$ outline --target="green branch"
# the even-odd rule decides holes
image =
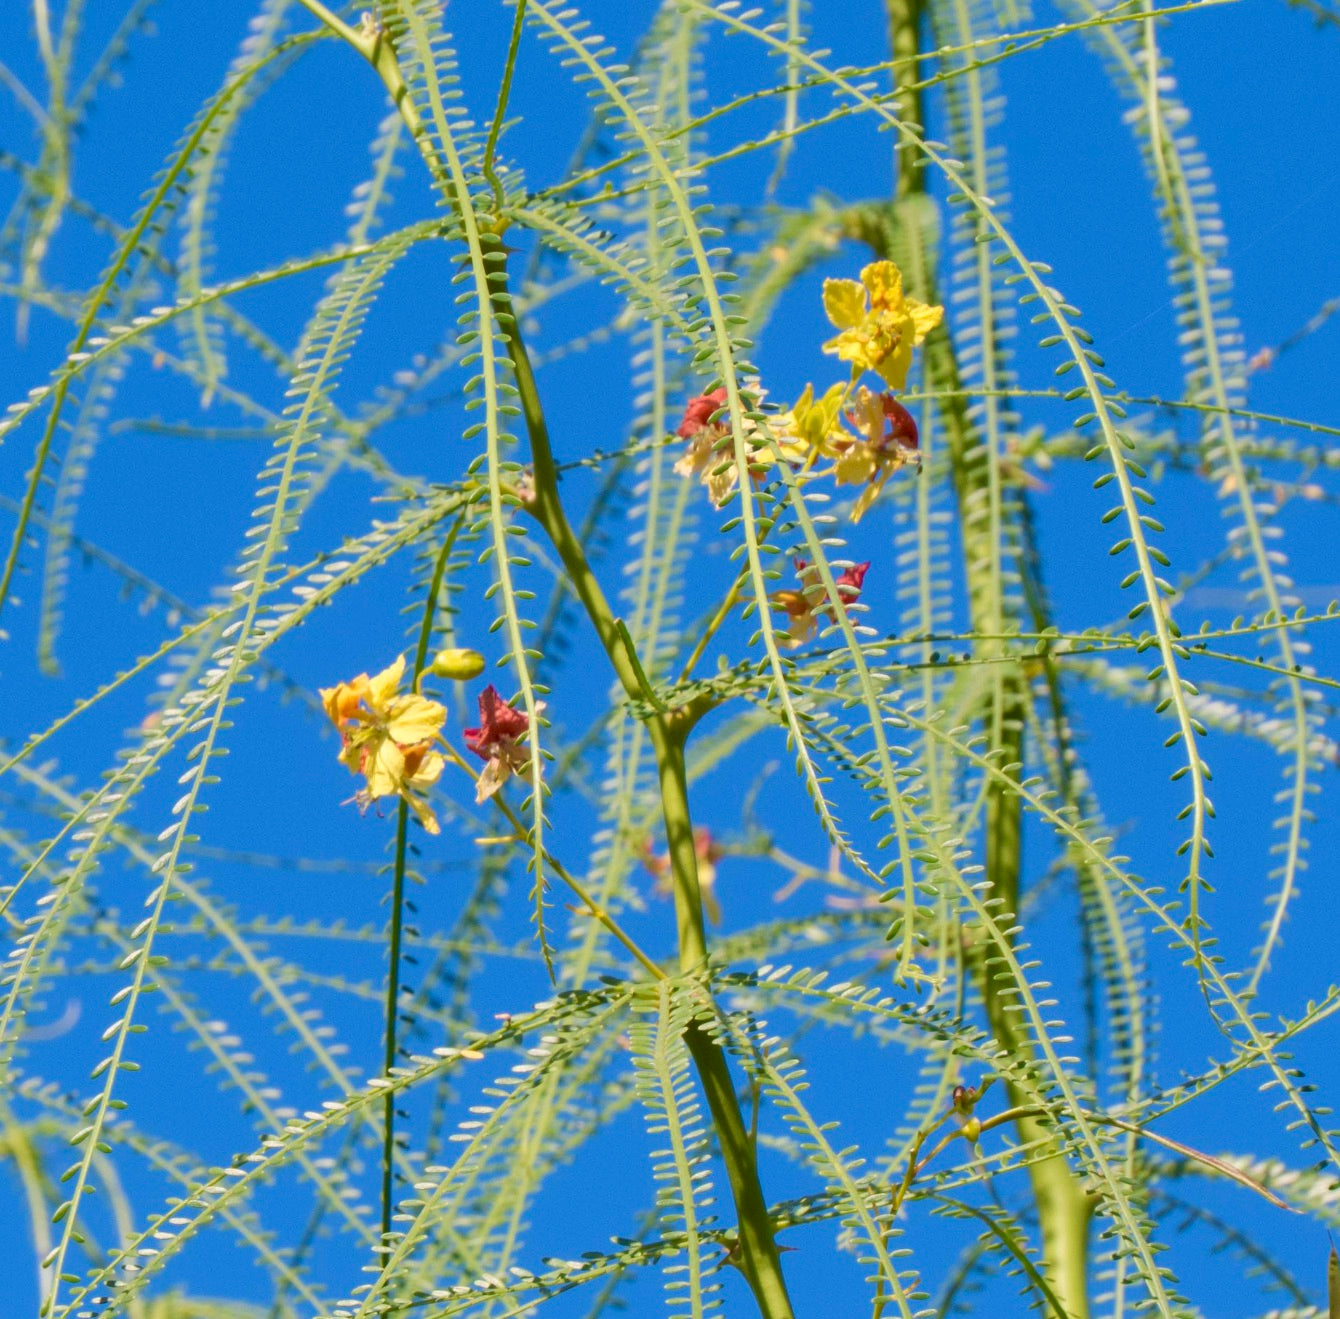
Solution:
[[[646,673],[608,602],[566,515],[558,489],[558,474],[531,363],[512,306],[507,284],[506,251],[496,231],[479,233],[484,259],[490,266],[490,294],[496,322],[507,343],[531,450],[534,492],[526,505],[546,532],[626,694],[633,699],[645,698]],[[724,1051],[716,1040],[694,1024],[685,1036],[707,1098],[732,1189],[739,1222],[740,1264],[764,1319],[793,1319],[767,1206],[758,1177],[755,1144],[745,1125]],[[698,705],[652,716],[647,723],[658,762],[674,886],[682,969],[699,969],[706,963],[707,953],[682,744],[704,707]],[[422,122],[411,102],[392,45],[374,20],[366,20],[356,33],[316,0],[301,0],[311,12],[373,64],[424,155],[430,153]]]

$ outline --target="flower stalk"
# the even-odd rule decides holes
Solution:
[[[1058,1149],[1054,1155],[1029,1164],[1029,1175],[1040,1227],[1047,1280],[1071,1319],[1088,1319],[1088,1238],[1094,1203]],[[989,578],[998,552],[989,529],[973,516],[973,509],[987,497],[993,464],[972,462],[973,441],[966,406],[962,401],[944,410],[949,465],[959,512],[972,630],[987,641],[987,654],[994,659],[1004,653],[998,638],[1005,632],[999,595]],[[1018,912],[1022,877],[1022,796],[1003,777],[993,777],[985,790],[985,872],[1004,911]],[[1025,692],[1023,675],[1017,666],[1000,666],[979,714],[993,749],[1004,765],[1021,766],[1024,761]],[[906,84],[917,82],[922,0],[884,0],[894,55],[900,117],[920,123],[923,107],[920,92]],[[989,950],[981,950],[975,961],[987,1022],[1000,1047],[1013,1057],[1032,1058],[1034,1047],[1009,995],[1002,994],[990,967]],[[927,341],[926,371],[940,375],[940,388],[952,398],[963,399],[955,348],[941,327]],[[1006,1088],[1021,1145],[1056,1148],[1055,1135],[1029,1107],[1027,1093],[1007,1080]],[[925,194],[925,181],[914,145],[903,139],[895,159],[899,202]],[[912,260],[905,274],[913,292],[933,305],[937,300],[933,275],[921,259],[921,244],[909,243]],[[860,234],[879,258],[889,258],[887,231],[881,228]]]
[[[506,251],[499,232],[485,230],[480,236],[489,270],[495,320],[506,342],[531,449],[532,491],[525,504],[549,538],[619,680],[630,699],[644,700],[645,674],[624,630],[619,624],[567,518],[558,489],[558,474],[531,363],[513,310],[507,284]],[[762,1319],[794,1319],[767,1206],[758,1176],[755,1139],[745,1124],[724,1049],[700,1024],[692,1023],[685,1037],[707,1099],[737,1211],[740,1268],[755,1297]],[[652,712],[647,724],[658,763],[675,895],[681,971],[701,972],[708,960],[684,760],[684,740],[707,706],[695,703],[676,710]],[[423,155],[427,153],[423,124],[410,99],[392,46],[374,20],[354,30],[316,0],[301,0],[310,12],[372,63]]]
[[[757,1302],[762,1319],[794,1319],[766,1201],[759,1178],[754,1137],[745,1123],[724,1050],[715,1038],[695,1020],[684,1037],[705,1095],[737,1212],[739,1266]],[[564,512],[547,427],[526,348],[514,316],[500,311],[498,319],[512,357],[515,379],[531,444],[534,496],[528,507],[548,535],[629,699],[644,700],[645,675],[625,631],[616,619]],[[697,707],[682,707],[648,717],[648,731],[656,755],[675,903],[680,967],[685,974],[701,973],[709,961],[683,744],[702,711]],[[495,266],[495,298],[509,307],[504,265]]]

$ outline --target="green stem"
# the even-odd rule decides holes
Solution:
[[[599,905],[584,887],[547,848],[544,853],[545,862],[559,879],[568,886],[585,907],[586,911],[614,936],[655,979],[666,979],[666,974],[613,919],[605,909]],[[516,841],[528,841],[531,835],[501,795],[495,794],[492,800],[512,828]],[[449,745],[445,751],[447,758],[476,781],[480,775]]]
[[[396,109],[418,144],[424,135],[425,126],[412,102],[393,45],[375,18],[367,15],[356,29],[341,19],[319,0],[299,0],[304,7],[326,27],[345,41],[361,54],[375,70],[386,88]]]
[[[758,1174],[755,1142],[744,1122],[736,1089],[721,1045],[696,1022],[689,1025],[685,1038],[708,1102],[723,1163],[726,1167],[736,1210],[740,1268],[753,1294],[763,1319],[793,1319],[794,1315],[783,1274],[771,1219]]]
[[[510,95],[520,40],[525,18],[526,0],[517,0],[513,28],[494,115],[486,143],[481,170],[493,190],[495,209],[500,219],[505,203],[505,191],[495,169],[495,152]]]
[[[696,643],[681,671],[678,681],[682,683],[688,680],[711,640],[723,624],[740,599],[742,587],[748,580],[747,569],[739,574],[721,604],[711,618]]]
[[[527,506],[549,537],[627,696],[642,701],[645,675],[569,523],[559,495],[558,474],[534,375],[507,288],[507,250],[496,232],[481,232],[497,326],[506,339],[531,449],[534,495]],[[695,1022],[685,1033],[708,1103],[737,1210],[740,1267],[754,1294],[762,1319],[794,1319],[766,1202],[759,1180],[754,1143],[745,1124],[724,1051],[717,1040]],[[710,703],[698,702],[649,717],[648,726],[661,778],[679,927],[681,968],[702,968],[707,956],[683,754],[683,740]],[[377,71],[431,170],[434,162],[423,124],[412,104],[393,47],[375,21],[365,21],[356,32],[317,0],[300,0],[315,17],[359,51]],[[398,949],[398,935],[393,928],[393,959]]]
[[[1060,1152],[1028,1167],[1040,1227],[1048,1282],[1073,1319],[1088,1319],[1088,1233],[1094,1204]],[[995,634],[1003,629],[998,587],[981,568],[994,564],[997,552],[993,532],[972,516],[993,475],[974,458],[973,428],[964,404],[942,405],[951,473],[960,513],[971,625],[977,634]],[[1022,877],[1022,796],[1002,777],[987,784],[984,870],[1004,911],[1018,912]],[[1021,671],[1010,667],[992,681],[981,715],[993,748],[1008,765],[1023,765],[1026,691]],[[1015,999],[998,984],[986,952],[977,958],[980,989],[989,1026],[1001,1048],[1013,1057],[1032,1058],[1034,1045],[1014,1007]],[[884,0],[896,68],[915,67],[918,58],[923,0]],[[956,392],[961,385],[954,345],[943,329],[926,343],[926,368],[943,387]],[[901,201],[926,191],[917,152],[900,148],[897,156],[898,196]],[[933,272],[922,263],[920,241],[905,244],[913,258],[905,275],[910,291],[932,303],[937,302]],[[1015,1122],[1020,1143],[1056,1146],[1054,1135],[1032,1112],[1022,1111]],[[905,85],[898,92],[899,117],[921,123],[923,108],[920,90]],[[1026,1110],[1027,1095],[1008,1081],[1006,1087],[1011,1107]],[[890,257],[888,250],[878,250],[878,234],[869,237],[879,256]],[[993,658],[1000,649],[988,642],[985,654]]]
[[[756,1143],[745,1124],[726,1056],[719,1042],[696,1021],[687,1030],[685,1039],[698,1071],[728,1175],[737,1212],[739,1264],[765,1319],[779,1319],[792,1314],[770,1216],[757,1171]],[[700,973],[707,965],[708,953],[687,784],[684,741],[690,727],[662,725],[651,730],[657,758],[678,929],[680,968],[686,974]]]
[[[896,115],[900,122],[915,124],[920,130],[924,125],[924,109],[923,94],[918,76],[919,58],[919,36],[924,0],[885,0],[896,89]],[[897,176],[897,197],[902,198],[923,190],[922,175],[924,161],[916,143],[899,134],[895,148],[895,164]]]
[[[401,959],[403,936],[403,911],[408,849],[408,804],[402,799],[398,803],[389,946],[389,965],[385,1015],[385,1041],[383,1075],[389,1078],[397,1056]],[[437,600],[445,572],[460,526],[459,520],[450,529],[436,558],[426,601],[412,668],[411,690],[417,692],[428,659]],[[389,1090],[384,1101],[381,1212],[381,1239],[384,1247],[388,1247],[394,1199],[395,1097]]]
[[[677,926],[680,969],[687,974],[702,971],[707,963],[708,955],[703,910],[697,875],[697,857],[687,791],[687,778],[682,737],[666,737],[653,729],[652,737],[657,755],[659,781],[672,877]]]
[[[793,1314],[757,1166],[756,1149],[745,1124],[724,1049],[699,1023],[691,1024],[685,1036],[706,1096],[736,1208],[741,1269],[764,1319],[792,1319]],[[644,675],[569,523],[559,496],[557,474],[544,415],[528,354],[514,317],[502,311],[497,317],[511,354],[522,409],[531,442],[535,496],[529,507],[550,539],[629,699],[643,700]],[[684,742],[700,711],[683,707],[648,719],[648,731],[656,754],[673,882],[681,971],[696,972],[704,968],[708,957],[684,758]],[[511,307],[502,263],[495,268],[495,295],[503,306]]]
[[[390,930],[388,982],[385,1009],[385,1042],[383,1075],[389,1078],[396,1059],[398,1046],[397,1034],[401,955],[403,932],[403,900],[406,868],[408,805],[402,800],[398,806],[394,878],[391,901],[392,907]],[[384,1099],[382,1184],[381,1193],[381,1238],[383,1247],[389,1249],[394,1188],[395,1108],[396,1097],[389,1090]]]

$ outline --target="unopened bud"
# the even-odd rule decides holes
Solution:
[[[982,1128],[981,1119],[974,1116],[967,1119],[963,1124],[961,1130],[964,1137],[968,1142],[975,1145],[979,1140]]]
[[[458,681],[466,681],[478,677],[485,669],[485,659],[479,652],[465,648],[449,648],[438,652],[428,671],[435,676]]]

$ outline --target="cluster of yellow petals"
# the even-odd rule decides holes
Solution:
[[[690,400],[676,433],[689,442],[674,470],[703,481],[715,506],[723,507],[739,483],[742,466],[756,482],[781,461],[811,477],[830,475],[838,485],[864,485],[852,509],[852,521],[860,520],[895,470],[920,463],[917,422],[893,394],[904,388],[915,350],[942,321],[944,309],[904,295],[902,274],[892,261],[873,261],[862,269],[860,280],[828,279],[823,284],[825,314],[840,333],[823,345],[825,351],[853,365],[849,382],[835,384],[818,397],[809,384],[790,410],[766,417],[757,411],[762,392],[755,382],[741,399],[751,408],[742,428],[744,459],[739,461],[726,417],[727,390],[722,386]],[[885,387],[880,393],[856,385],[859,375],[870,370],[881,376]],[[821,459],[832,463],[825,471],[814,470]]]
[[[837,485],[866,485],[851,511],[852,522],[858,522],[880,492],[889,476],[901,467],[920,465],[917,426],[910,413],[888,393],[878,393],[861,386],[852,394],[846,385],[836,384],[816,399],[809,384],[797,402],[779,421],[790,443],[802,449],[807,470],[821,458],[831,460],[831,468],[819,475],[831,475]]]
[[[904,296],[901,272],[891,260],[871,263],[862,270],[860,280],[826,279],[823,288],[823,303],[828,318],[841,333],[824,344],[824,350],[860,369],[877,372],[894,391],[904,388],[914,349],[942,321],[943,307],[928,305]]]
[[[439,703],[419,694],[398,692],[406,663],[402,655],[383,671],[370,677],[366,673],[320,692],[325,710],[342,737],[339,759],[353,774],[361,774],[366,781],[353,800],[363,809],[380,798],[396,796],[406,802],[429,834],[441,831],[434,814],[420,794],[438,782],[446,761],[434,744],[440,741],[447,710]]]
[[[807,384],[802,394],[793,407],[778,420],[779,431],[797,447],[809,466],[820,456],[836,458],[852,438],[840,421],[846,387],[837,383],[816,399],[811,385]]]

